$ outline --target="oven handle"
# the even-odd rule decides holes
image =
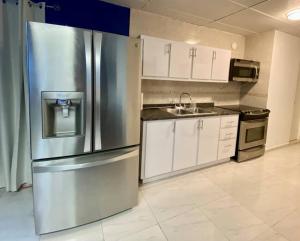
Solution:
[[[251,123],[253,124],[254,123],[263,123],[268,122],[268,118],[263,118],[261,119],[246,120],[243,120],[240,122],[252,124]],[[253,114],[253,116],[257,115],[258,114]]]
[[[246,115],[255,116],[261,116],[259,115],[263,116],[267,114],[269,114],[269,112],[264,112],[260,113],[250,113]]]
[[[240,122],[241,130],[242,132],[242,129],[253,128],[255,128],[265,126],[267,127],[268,123],[268,118],[264,118],[264,119],[245,120],[243,120]]]

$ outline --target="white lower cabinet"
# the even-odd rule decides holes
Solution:
[[[198,118],[184,118],[180,119],[147,121],[143,122],[142,160],[141,173],[141,178],[145,181],[149,181],[181,172],[185,169],[189,170],[194,167],[195,169],[201,166],[206,165],[229,158],[235,154],[235,150],[238,124],[238,115],[230,116],[218,116]]]
[[[197,152],[198,130],[198,125],[199,121],[195,118],[191,119],[180,119],[176,120],[175,125],[175,135],[173,167],[173,171],[184,169],[190,167],[195,166],[197,161]]]
[[[199,142],[198,147],[198,158],[197,163],[198,165],[205,164],[207,163],[216,161],[218,158],[218,145],[219,141],[220,123],[220,117],[207,117],[199,120],[200,122]]]
[[[231,157],[235,155],[235,150],[236,140],[234,139],[230,139],[228,140],[223,140],[219,142],[218,157],[219,160],[225,159]]]
[[[237,115],[230,115],[228,116],[222,116],[221,119],[220,133],[219,140],[218,156],[218,160],[229,158],[235,155],[237,136],[237,135],[239,116]]]
[[[173,153],[174,131],[174,120],[158,120],[156,121],[150,121],[144,122],[143,129],[144,133],[143,140],[143,153],[144,173],[144,177],[149,178],[170,172],[172,171]]]

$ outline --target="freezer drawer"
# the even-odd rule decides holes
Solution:
[[[38,234],[48,233],[73,227],[95,221],[109,216],[133,207],[137,204],[138,194],[138,159],[139,151],[138,147],[133,147],[119,150],[95,154],[90,154],[85,156],[48,161],[34,162],[32,166],[33,174],[34,214],[35,218],[36,232]]]

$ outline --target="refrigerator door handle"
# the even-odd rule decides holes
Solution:
[[[93,54],[94,60],[94,67],[95,87],[95,104],[94,102],[95,116],[94,118],[95,122],[95,132],[94,137],[95,135],[94,145],[94,149],[97,150],[101,150],[102,148],[101,133],[101,54],[102,38],[102,34],[98,32],[93,32],[94,40],[94,56]]]
[[[85,53],[86,73],[86,98],[85,96],[86,101],[86,105],[85,126],[85,135],[84,148],[84,152],[91,152],[91,138],[92,118],[92,109],[91,111],[92,105],[92,52],[91,54],[92,48],[92,43],[91,32],[89,31],[85,31],[84,34]]]
[[[76,162],[75,163],[73,159],[68,162],[51,164],[51,163],[44,165],[40,165],[34,166],[34,163],[32,168],[34,173],[56,172],[59,172],[68,171],[82,169],[99,166],[105,165],[131,158],[139,155],[139,149],[135,147],[134,151],[132,148],[130,151],[124,153],[124,151],[119,154],[117,153],[119,152],[115,152],[110,156],[108,155],[103,158],[100,161],[99,158],[94,158],[98,160],[93,161],[85,162],[87,161],[79,162],[81,161]]]

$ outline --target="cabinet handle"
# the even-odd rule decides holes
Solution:
[[[197,48],[194,48],[194,57],[198,56],[197,55]]]
[[[171,50],[171,44],[166,44],[165,47],[165,54],[170,54]]]
[[[198,121],[197,129],[200,130],[201,122],[201,120]]]
[[[193,57],[194,55],[194,49],[192,47],[189,51],[189,57]]]
[[[174,134],[176,130],[176,122],[174,120],[173,129]]]
[[[201,122],[201,129],[203,129],[204,123],[202,119]]]
[[[213,58],[215,61],[216,57],[216,51],[213,51]]]

